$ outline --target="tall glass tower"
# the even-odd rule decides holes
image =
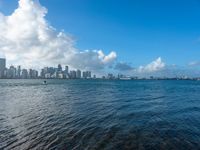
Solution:
[[[6,59],[2,58],[0,58],[0,78],[3,78],[5,67],[6,69]]]

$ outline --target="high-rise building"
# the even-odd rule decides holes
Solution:
[[[62,71],[62,67],[61,64],[58,64],[58,70],[56,71],[61,72]]]
[[[51,67],[48,68],[48,73],[52,74],[51,75],[55,73],[55,68]]]
[[[4,72],[6,68],[6,59],[2,58],[0,58],[0,78],[3,78],[4,76]]]
[[[87,73],[84,71],[82,74],[83,79],[84,78],[87,78]]]
[[[28,77],[28,73],[27,69],[23,69],[22,72],[22,77],[23,79],[27,79]]]
[[[38,78],[38,71],[37,70],[29,69],[29,78],[34,79]]]
[[[71,79],[75,79],[76,77],[76,71],[70,71],[70,77]]]
[[[113,74],[109,73],[107,76],[107,79],[114,79],[115,78]]]
[[[84,71],[83,74],[83,78],[87,79],[85,78],[91,78],[91,71]]]
[[[92,77],[91,72],[92,71],[88,71],[88,78],[91,78]]]
[[[49,68],[48,67],[44,67],[44,74],[49,73]]]
[[[43,68],[40,73],[40,77],[43,78],[45,78],[45,70]]]
[[[81,72],[82,71],[78,70],[76,72],[76,78],[80,79],[81,77]]]
[[[10,79],[16,78],[16,68],[14,66],[10,66],[10,67],[7,71],[7,78],[12,78]]]
[[[20,78],[21,76],[21,66],[18,66],[17,69],[17,78]]]
[[[65,71],[64,69],[65,74],[68,74],[69,72],[69,67],[67,66],[65,66]]]

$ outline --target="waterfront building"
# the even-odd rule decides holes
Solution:
[[[0,78],[3,78],[4,76],[4,72],[6,68],[6,59],[2,58],[0,58]]]
[[[49,79],[50,77],[51,79],[51,74],[50,73],[46,73],[45,76],[45,78]]]
[[[55,73],[56,69],[52,67],[49,67],[48,69],[48,73],[52,74],[51,75]]]
[[[9,70],[8,68],[6,74],[6,78],[13,79],[11,78],[16,78],[16,68],[14,66],[10,66]]]
[[[42,69],[40,75],[41,78],[45,78],[45,73],[44,69]]]
[[[58,68],[57,71],[60,72],[62,71],[62,67],[61,64],[58,64]]]
[[[71,72],[70,70],[70,77],[71,79],[75,79],[76,77],[76,71],[72,70]]]
[[[69,73],[69,68],[70,67],[66,66],[65,67],[64,73],[67,74]]]
[[[64,79],[65,78],[63,73],[59,73],[58,76],[59,79]]]
[[[84,78],[87,78],[87,75],[85,71],[82,73],[82,77]]]
[[[112,74],[110,73],[107,75],[107,79],[115,79],[115,76]]]
[[[38,78],[38,71],[31,69],[29,71],[29,77],[30,79],[34,79]]]
[[[76,78],[80,79],[81,77],[81,72],[82,71],[78,70],[76,72]]]
[[[89,71],[84,71],[83,73],[83,77],[84,79],[91,78],[91,72]]]
[[[16,77],[19,78],[21,77],[21,66],[18,66],[17,68],[17,72]]]
[[[55,71],[53,74],[48,73],[50,74],[50,78],[58,78],[58,72]]]
[[[21,78],[26,79],[28,78],[28,73],[27,69],[23,69],[22,72]]]
[[[48,67],[44,67],[44,74],[49,73],[48,71],[49,71]]]
[[[92,71],[88,71],[88,78],[91,78],[92,77],[91,72]]]

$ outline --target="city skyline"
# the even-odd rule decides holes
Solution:
[[[4,58],[0,58],[0,79],[101,79],[116,80],[114,79],[123,80],[151,80],[200,80],[200,76],[192,77],[188,76],[185,74],[171,76],[167,76],[157,75],[155,76],[151,75],[143,77],[139,76],[135,74],[131,75],[127,75],[122,71],[117,74],[110,73],[104,74],[101,76],[95,75],[97,74],[92,74],[92,72],[88,70],[83,70],[71,68],[67,65],[64,65],[64,67],[60,64],[57,65],[57,67],[48,66],[44,67],[39,71],[32,68],[24,68],[20,65],[16,66],[12,65],[8,67],[6,65],[6,59]]]
[[[36,79],[40,78],[47,79],[81,79],[81,78],[85,79],[96,78],[96,76],[94,73],[93,78],[91,71],[85,70],[75,69],[77,70],[71,69],[70,69],[68,65],[65,65],[64,69],[61,64],[57,64],[59,65],[57,67],[53,67],[47,66],[41,69],[41,71],[40,71],[30,68],[29,69],[21,67],[21,65],[16,66],[12,65],[8,67],[6,65],[6,59],[4,58],[0,58],[0,79]]]
[[[122,71],[129,75],[147,76],[151,75],[172,76],[185,74],[189,76],[200,76],[199,43],[199,38],[200,32],[198,26],[200,23],[197,18],[200,17],[198,10],[199,3],[197,1],[189,2],[184,1],[180,3],[169,1],[164,4],[156,0],[150,2],[146,1],[145,3],[127,1],[114,3],[113,1],[89,1],[82,2],[61,0],[59,3],[64,5],[55,5],[55,2],[48,2],[44,0],[37,1],[33,0],[19,0],[9,1],[2,0],[0,7],[0,40],[0,57],[6,57],[9,65],[14,64],[24,64],[25,67],[38,68],[45,67],[45,65],[54,66],[60,63],[67,64],[73,68],[79,68],[83,70],[90,70],[98,74],[105,74],[111,72],[116,74]],[[189,19],[191,23],[187,23],[185,18]],[[186,14],[184,10],[190,11]]]

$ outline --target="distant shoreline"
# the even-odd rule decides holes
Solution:
[[[0,80],[97,80],[112,81],[130,81],[145,80],[150,80],[148,81],[153,80],[153,81],[158,80],[176,80],[174,81],[183,80],[187,80],[196,81],[200,81],[200,79],[198,78],[181,79],[179,78],[169,78],[163,79],[165,78],[153,79],[144,78],[136,79],[126,79],[128,80],[124,79],[106,79],[100,78],[92,79],[94,78],[88,79],[68,79],[52,78],[47,78],[49,79],[45,78],[35,78],[37,79],[33,78],[25,79],[19,78],[21,79],[17,78],[12,79],[14,78],[3,78],[1,79]]]

